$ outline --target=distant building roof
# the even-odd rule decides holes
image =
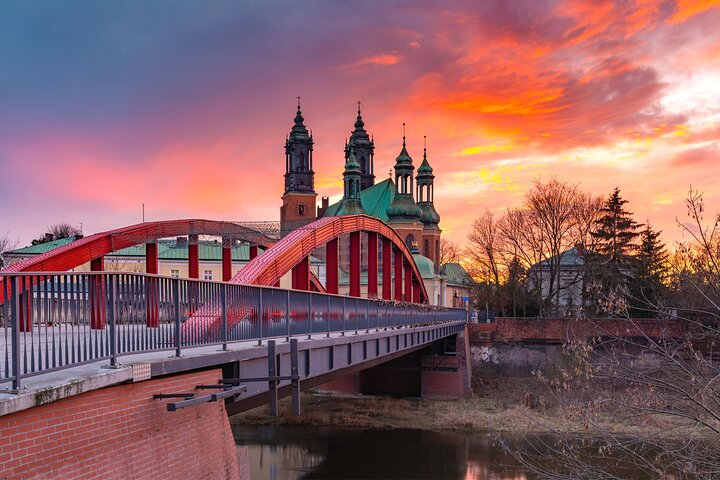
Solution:
[[[30,256],[39,255],[51,250],[75,241],[78,238],[74,236],[70,237],[62,238],[43,243],[28,246],[4,252],[5,255],[9,254],[12,255],[25,255]]]
[[[574,247],[565,251],[560,254],[560,267],[579,267],[584,265],[584,256],[580,253],[581,251],[578,247]],[[549,267],[554,264],[555,264],[557,256],[553,256],[548,259],[544,260],[533,265],[533,268],[538,268]]]
[[[162,260],[188,260],[188,250],[187,243],[179,243],[175,240],[158,240],[158,258]],[[74,241],[76,237],[69,237],[26,247],[6,252],[6,254],[31,257],[32,256],[39,255]],[[210,240],[200,240],[198,244],[199,260],[204,261],[222,261],[222,243]],[[145,244],[143,243],[107,254],[105,257],[109,259],[116,257],[145,257]],[[250,249],[248,244],[241,243],[232,246],[232,261],[248,261],[250,256]]]
[[[360,199],[363,207],[368,215],[372,216],[386,222],[388,221],[387,210],[394,198],[395,194],[395,185],[391,179],[386,179],[360,192]],[[337,215],[341,200],[329,206],[323,216],[328,217]]]
[[[422,278],[425,279],[436,278],[434,262],[428,258],[419,253],[415,253],[413,250],[413,257]]]
[[[463,286],[471,286],[476,284],[475,281],[459,263],[448,263],[443,265],[440,272],[445,278],[448,284]]]

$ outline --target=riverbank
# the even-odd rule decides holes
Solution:
[[[494,431],[512,433],[585,433],[589,428],[578,413],[565,410],[552,402],[550,393],[536,378],[476,378],[474,388],[476,395],[470,399],[443,401],[400,398],[335,395],[304,393],[301,400],[303,413],[300,417],[291,417],[289,399],[283,399],[280,403],[280,417],[267,416],[267,407],[260,407],[231,418],[231,423],[247,425],[329,426],[392,429],[408,428],[439,431]],[[610,411],[593,417],[605,431],[628,434],[646,433],[659,427],[656,423],[619,421]]]

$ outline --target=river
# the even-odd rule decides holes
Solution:
[[[333,427],[289,427],[271,426],[249,427],[234,424],[233,431],[237,446],[247,446],[252,480],[273,479],[327,479],[350,478],[372,479],[385,478],[412,479],[476,479],[519,480],[529,478],[520,466],[484,433],[442,433],[419,430],[380,430],[348,429]]]

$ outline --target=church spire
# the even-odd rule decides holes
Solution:
[[[361,170],[361,179],[360,188],[363,190],[373,185],[375,180],[374,169],[374,142],[366,131],[361,109],[361,102],[357,101],[357,115],[353,130],[349,140],[345,147],[345,158],[347,158],[352,147]]]
[[[297,100],[297,109],[293,125],[289,134],[286,138],[285,148],[286,162],[285,187],[285,193],[293,192],[306,193],[314,193],[313,148],[314,143],[312,137],[304,123],[300,102],[300,98],[298,95]]]
[[[336,214],[338,215],[361,214],[367,213],[362,205],[360,197],[360,191],[361,173],[360,166],[355,156],[354,147],[351,146],[350,151],[346,159],[345,168],[343,175],[344,183],[344,195]]]

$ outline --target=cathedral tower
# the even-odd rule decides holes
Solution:
[[[360,169],[361,174],[360,181],[360,191],[368,188],[374,184],[375,177],[374,172],[374,142],[369,136],[364,127],[364,122],[361,115],[360,102],[358,102],[358,112],[353,131],[348,142],[345,147],[345,158],[347,159],[351,149],[354,149],[356,159]]]
[[[353,147],[351,147],[349,154],[346,160],[344,174],[343,172],[344,182],[344,195],[336,214],[337,215],[366,214],[366,212],[362,205],[360,198],[361,172],[360,164],[357,162]]]
[[[422,211],[420,219],[423,225],[423,240],[420,246],[423,255],[434,262],[436,269],[439,269],[440,253],[440,240],[441,230],[439,226],[440,217],[434,206],[434,179],[433,170],[427,159],[427,149],[425,144],[423,152],[423,161],[417,171],[416,184],[417,182],[417,202]]]
[[[285,233],[290,230],[311,222],[315,219],[315,206],[317,194],[314,190],[313,149],[313,138],[305,126],[298,97],[297,110],[293,126],[285,144],[286,168],[284,193],[282,197],[283,204],[281,208],[281,230]]]
[[[414,168],[412,159],[406,150],[406,138],[404,134],[402,149],[396,160],[394,168],[395,174],[395,191],[393,200],[387,210],[388,222],[405,241],[406,245],[411,248],[413,244],[421,240],[423,232],[423,226],[420,220],[422,211],[415,202],[413,195],[413,174]]]

